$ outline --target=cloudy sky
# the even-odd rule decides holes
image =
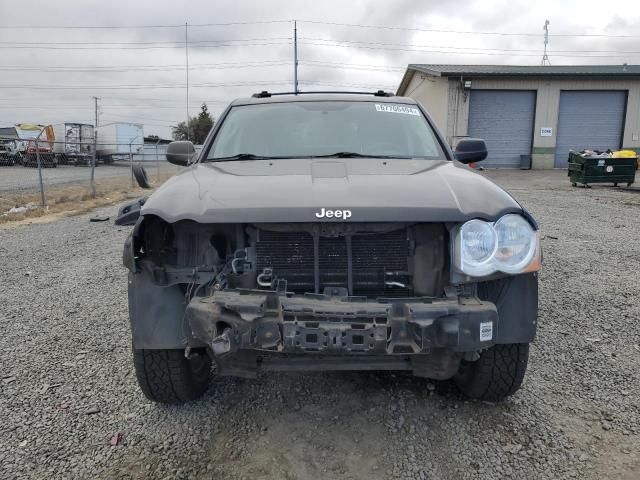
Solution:
[[[552,64],[640,64],[640,12],[630,1],[432,0],[321,0],[246,1],[242,0],[192,0],[181,2],[158,0],[79,0],[18,2],[11,0],[0,0],[0,126],[22,123],[94,122],[92,95],[100,98],[100,124],[121,121],[143,123],[145,135],[154,134],[170,138],[171,126],[187,117],[184,22],[189,23],[189,114],[195,115],[204,101],[215,117],[231,99],[261,90],[292,90],[293,77],[293,18],[298,20],[300,90],[336,89],[345,90],[397,89],[407,63],[504,64],[539,64],[542,56],[544,20],[550,19],[549,54]]]

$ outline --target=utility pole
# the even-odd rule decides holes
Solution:
[[[549,65],[550,65],[550,61],[547,52],[548,40],[549,30],[548,32],[548,27],[550,23],[548,19],[545,22],[545,23],[543,28],[545,32],[544,39],[544,51],[541,64],[542,66]]]
[[[94,198],[96,196],[95,179],[96,154],[97,146],[97,139],[98,131],[97,133],[98,121],[98,102],[99,98],[95,96],[91,98],[93,98],[94,102],[95,118],[94,133],[93,146],[92,157],[91,172],[90,183],[91,193]]]
[[[92,97],[94,101],[95,119],[95,128],[99,127],[98,126],[98,117],[99,113],[98,104],[99,97],[93,96],[95,97]]]
[[[45,208],[45,199],[44,186],[42,174],[42,164],[38,142],[41,136],[47,128],[45,125],[41,130],[35,139],[35,145],[37,165],[38,168],[39,182],[41,201],[41,206]]]
[[[191,139],[190,138],[190,131],[189,133],[190,128],[189,101],[189,66],[188,43],[188,24],[189,23],[185,22],[185,49],[186,83],[186,104],[187,122],[186,127],[187,125],[187,140]]]
[[[297,22],[298,21],[294,20],[294,93],[297,94],[298,92],[298,64],[297,41]]]

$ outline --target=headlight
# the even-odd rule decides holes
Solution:
[[[460,269],[469,275],[478,276],[486,275],[494,271],[494,267],[492,261],[495,255],[497,246],[497,237],[496,232],[490,223],[479,220],[471,220],[462,226],[459,233],[460,265]]]
[[[519,215],[510,214],[504,216],[497,221],[494,226],[498,239],[498,246],[495,258],[495,264],[497,269],[506,273],[518,273],[524,270],[529,264],[536,253],[537,243],[537,237],[536,233],[525,219]]]
[[[467,222],[460,227],[455,238],[453,255],[454,263],[458,270],[468,275],[477,277],[489,275],[497,271],[513,274],[537,270],[539,266],[539,245],[538,234],[522,216],[515,214],[509,214],[502,217],[495,223],[473,220]]]

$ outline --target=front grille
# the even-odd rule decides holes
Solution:
[[[257,271],[262,272],[264,268],[272,268],[275,276],[287,279],[287,290],[297,293],[313,292],[322,293],[326,287],[349,287],[349,242],[346,236],[332,237],[318,237],[317,242],[318,287],[316,290],[315,271],[316,260],[313,235],[307,232],[282,232],[259,230],[256,245]],[[403,297],[411,295],[410,280],[408,272],[409,242],[406,228],[391,232],[358,234],[351,235],[352,295],[372,297]],[[400,282],[408,287],[392,286],[385,282]]]

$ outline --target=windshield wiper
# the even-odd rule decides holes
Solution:
[[[280,158],[284,157],[267,156],[257,155],[250,153],[240,153],[235,155],[226,157],[220,157],[208,158],[207,161],[213,162],[222,161],[220,162],[227,161],[233,161],[256,160],[262,160]]]
[[[337,152],[332,154],[322,155],[314,155],[309,158],[374,158],[397,159],[402,159],[413,158],[409,156],[391,155],[362,154],[355,152],[349,152],[346,151],[342,152]]]
[[[323,155],[299,155],[285,156],[281,155],[275,156],[265,156],[248,153],[240,153],[232,156],[224,157],[217,157],[205,159],[208,162],[221,162],[234,161],[257,160],[284,159],[309,158],[371,158],[394,159],[408,159],[415,158],[411,156],[389,155],[361,154],[356,152],[350,152],[344,151]]]

